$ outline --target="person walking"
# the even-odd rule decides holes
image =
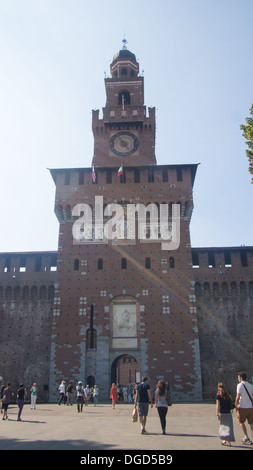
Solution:
[[[0,398],[1,410],[1,414],[3,414],[2,402],[3,396],[3,392],[6,387],[7,386],[3,384],[1,385],[0,394]]]
[[[58,405],[61,405],[62,401],[64,402],[65,392],[65,381],[62,381],[58,389],[60,394],[58,402]]]
[[[18,414],[17,421],[21,421],[21,415],[25,401],[25,397],[27,396],[27,392],[23,385],[24,384],[20,384],[20,386],[17,392],[17,402],[19,410]]]
[[[137,389],[135,397],[135,408],[137,405],[138,409],[139,418],[141,425],[141,434],[147,433],[146,432],[146,426],[147,418],[149,407],[149,400],[151,404],[151,408],[153,407],[151,390],[150,389],[148,377],[144,376],[141,383],[137,386]]]
[[[76,385],[77,402],[77,410],[78,412],[82,412],[83,411],[84,397],[84,393],[85,391],[81,381],[79,381],[77,387]]]
[[[98,385],[94,385],[93,394],[93,402],[94,406],[98,406],[98,400],[99,394],[100,392],[98,387],[96,386]]]
[[[31,408],[29,409],[36,409],[36,405],[38,390],[37,384],[35,383],[34,383],[31,388],[30,390],[31,394]]]
[[[216,412],[218,419],[220,423],[219,432],[219,436],[221,440],[221,444],[231,447],[231,442],[235,441],[234,435],[233,422],[231,412],[233,408],[232,398],[227,391],[225,386],[221,381],[218,385],[218,392],[216,398]]]
[[[91,394],[91,390],[88,384],[87,383],[84,393],[84,398],[85,406],[88,406],[88,404]]]
[[[2,420],[4,420],[8,419],[7,412],[8,407],[14,394],[13,393],[11,387],[11,383],[9,382],[8,381],[7,386],[3,391],[3,397],[2,401],[3,415]]]
[[[242,444],[249,444],[253,445],[253,389],[253,385],[247,382],[247,376],[245,372],[240,372],[238,375],[238,379],[239,383],[237,386],[237,393],[235,403],[236,408],[237,412],[238,421],[242,430],[244,436],[242,440]],[[252,441],[249,439],[247,431],[246,424],[245,426],[246,418],[250,426],[252,435]]]
[[[73,403],[73,392],[74,388],[73,383],[72,381],[69,381],[69,383],[66,389],[67,397],[67,406],[71,406]]]
[[[168,409],[167,396],[167,389],[166,382],[163,380],[159,380],[158,382],[156,391],[155,396],[155,406],[157,409],[159,416],[162,429],[162,432],[165,436],[166,432],[166,417]]]
[[[112,406],[114,410],[115,408],[115,406],[118,394],[117,392],[117,388],[115,383],[112,383],[110,394],[110,397],[112,401]]]

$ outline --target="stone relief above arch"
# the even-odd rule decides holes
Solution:
[[[116,349],[127,348],[137,348],[138,340],[138,319],[137,321],[139,309],[138,302],[134,297],[126,296],[122,297],[114,298],[111,304],[111,329],[112,333],[111,344],[112,348],[118,348]]]

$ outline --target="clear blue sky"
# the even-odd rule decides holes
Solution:
[[[128,49],[135,54],[145,78],[145,105],[157,107],[156,155],[158,164],[200,163],[194,187],[194,210],[191,226],[191,246],[224,246],[253,245],[252,199],[253,191],[245,152],[246,146],[240,127],[248,115],[253,98],[253,26],[253,0],[145,0],[121,2],[115,0],[0,0],[0,148],[1,162],[0,251],[23,251],[56,250],[58,243],[58,223],[54,213],[55,187],[47,168],[90,167],[93,154],[93,138],[91,128],[92,109],[101,108],[105,105],[104,72],[109,75],[109,67],[114,54],[121,48],[124,35],[128,41]]]

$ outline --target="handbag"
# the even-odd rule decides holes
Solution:
[[[227,439],[230,435],[230,430],[229,426],[225,425],[220,425],[219,430],[219,438],[224,440],[228,440]]]
[[[137,408],[134,408],[132,414],[132,422],[137,422],[138,418]]]
[[[230,404],[230,409],[232,412],[235,408],[235,404],[234,401],[231,401]]]

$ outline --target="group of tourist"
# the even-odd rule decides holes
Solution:
[[[231,442],[235,441],[234,435],[233,422],[231,412],[236,408],[238,421],[243,434],[242,443],[253,445],[253,385],[247,382],[247,374],[241,371],[238,375],[238,385],[237,385],[235,402],[234,403],[231,396],[227,391],[225,386],[221,381],[218,385],[218,389],[216,399],[216,411],[219,422],[219,436],[222,445],[231,446]],[[141,425],[141,435],[146,433],[146,426],[149,404],[153,407],[153,402],[150,387],[148,381],[148,377],[143,377],[141,384],[138,385],[135,396],[135,405],[138,409],[139,420]],[[166,434],[166,418],[168,407],[172,404],[168,387],[164,380],[160,380],[157,385],[155,396],[155,405],[158,411],[163,434]],[[246,419],[250,427],[252,436],[252,440],[249,438],[246,426]]]
[[[243,434],[242,443],[253,445],[253,385],[248,382],[246,373],[240,372],[238,375],[238,382],[235,401],[233,401],[224,384],[219,381],[216,399],[216,412],[219,423],[219,436],[222,445],[231,446],[231,442],[235,441],[232,416],[231,413],[236,408],[238,421]],[[168,384],[163,380],[159,380],[156,389],[154,398],[152,395],[148,377],[143,377],[142,382],[135,386],[126,388],[124,400],[124,387],[122,388],[123,400],[128,403],[133,402],[135,408],[138,413],[141,429],[141,434],[145,434],[149,405],[153,408],[153,403],[157,409],[163,434],[166,434],[166,419],[168,408],[172,403]],[[97,386],[91,387],[87,384],[85,388],[80,380],[75,388],[72,380],[66,385],[65,381],[62,381],[58,389],[59,393],[58,405],[62,403],[69,405],[73,405],[73,397],[76,395],[77,411],[82,413],[83,405],[88,406],[89,399],[93,401],[94,406],[97,406],[100,391]],[[0,391],[2,420],[8,419],[7,411],[9,405],[15,396],[10,384],[8,381],[7,386],[2,385]],[[21,414],[28,392],[21,383],[16,393],[16,400],[18,405],[18,413],[17,420],[21,422]],[[113,410],[117,401],[121,401],[121,394],[119,394],[119,389],[114,382],[110,390]],[[31,397],[31,409],[35,409],[38,391],[39,390],[35,382],[30,389]],[[249,438],[246,426],[246,420],[250,426],[252,436],[252,440]]]
[[[220,424],[219,429],[219,436],[221,440],[221,444],[227,446],[231,447],[231,442],[235,441],[234,435],[233,422],[231,412],[236,408],[238,421],[243,434],[242,442],[245,444],[249,444],[253,445],[253,385],[247,382],[247,374],[241,371],[238,375],[238,382],[235,401],[234,403],[231,396],[228,392],[225,386],[221,381],[218,385],[218,390],[216,398],[216,410],[218,419]],[[246,426],[246,419],[251,429],[252,440],[249,438]]]
[[[3,415],[2,420],[6,420],[8,417],[7,411],[9,406],[11,402],[15,396],[14,392],[12,390],[10,381],[9,383],[8,381],[7,386],[2,384],[0,392],[1,408],[1,412]],[[28,393],[23,384],[21,383],[16,393],[16,397],[18,406],[18,413],[17,420],[21,422],[21,416],[26,397],[27,397]],[[36,404],[38,392],[38,388],[35,382],[30,389],[31,395],[31,409],[36,409]]]
[[[76,396],[77,406],[77,411],[81,413],[83,409],[83,405],[88,406],[89,400],[93,402],[94,406],[98,406],[98,399],[100,391],[96,384],[94,387],[90,387],[88,384],[84,389],[83,384],[80,380],[75,388],[73,381],[70,380],[67,386],[65,380],[63,380],[60,385],[58,389],[59,393],[58,405],[65,404],[68,406],[72,405],[73,403],[74,396]]]

